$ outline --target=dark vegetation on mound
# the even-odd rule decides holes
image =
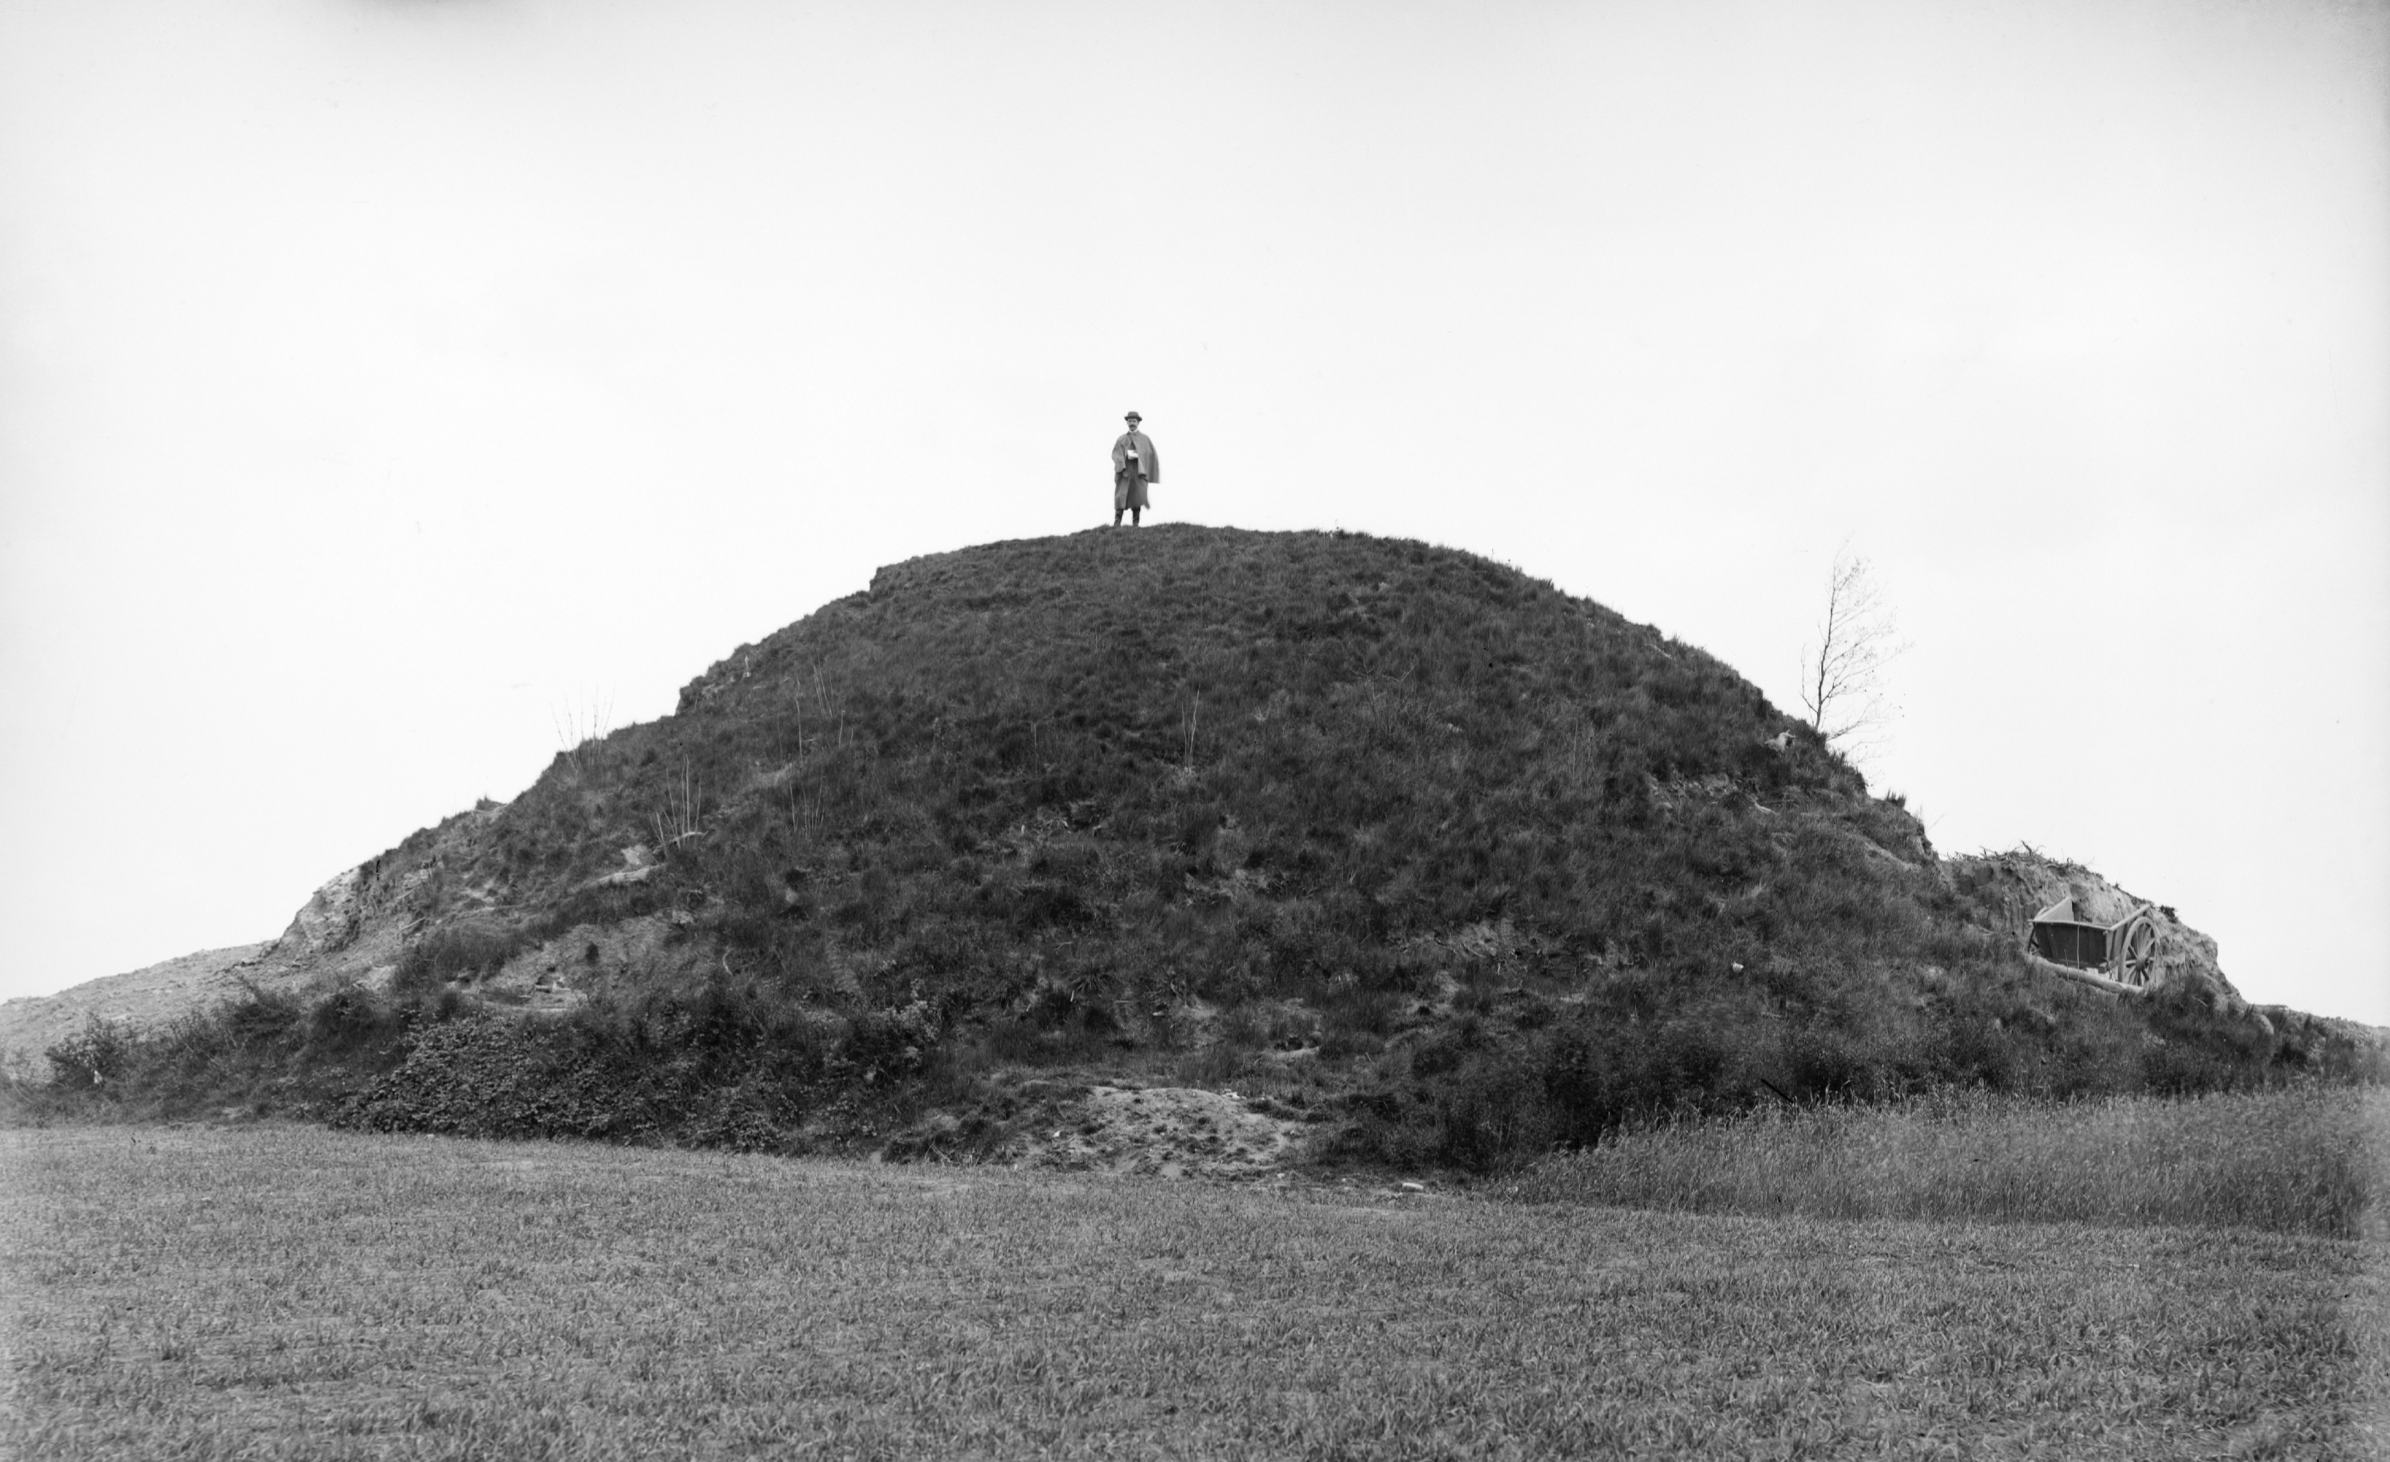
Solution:
[[[230,1101],[377,1128],[951,1154],[985,1148],[1040,1111],[1040,1095],[1097,1078],[1226,1087],[1321,1122],[1318,1158],[1487,1170],[1666,1111],[1892,1097],[1950,1085],[2055,1095],[2207,1091],[2313,1077],[2379,1079],[2379,1048],[2278,1027],[2214,987],[2125,1000],[2029,970],[1982,890],[1935,856],[1916,821],[1715,658],[1499,565],[1451,550],[1365,537],[1169,527],[1007,543],[912,561],[713,668],[684,690],[677,714],[567,751],[517,801],[427,830],[365,871],[367,918],[409,920],[410,944],[386,990],[346,987],[311,1001],[272,992],[144,1039],[98,1030],[55,1051],[49,1103],[125,1101],[187,1112]]]

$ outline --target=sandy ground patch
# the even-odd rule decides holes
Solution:
[[[996,1155],[998,1160],[1031,1167],[1173,1177],[1258,1177],[1279,1170],[1290,1158],[1307,1124],[1262,1113],[1235,1092],[1173,1087],[1145,1088],[1097,1085],[1081,1097],[1058,1105],[1052,1115],[1010,1141]]]

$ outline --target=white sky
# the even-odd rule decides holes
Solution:
[[[1836,546],[1868,554],[1914,645],[1894,676],[1906,713],[1872,770],[1954,851],[2027,842],[2093,865],[2221,939],[2225,969],[2249,997],[2390,1024],[2390,6],[2280,0],[1650,3],[742,4],[727,0],[5,0],[0,20],[0,995],[37,993],[182,953],[273,936],[317,884],[482,795],[515,796],[558,750],[562,720],[653,718],[706,665],[913,555],[1108,519],[1108,444],[1133,405],[1169,460],[1157,516],[1259,528],[1341,525],[1486,553],[1708,648],[1787,706]]]

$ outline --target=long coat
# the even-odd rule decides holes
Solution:
[[[1140,431],[1131,431],[1120,435],[1111,450],[1115,477],[1115,512],[1133,508],[1143,510],[1148,504],[1146,485],[1160,481],[1158,452],[1151,439]],[[1133,445],[1136,451],[1136,467],[1131,465],[1130,449]]]

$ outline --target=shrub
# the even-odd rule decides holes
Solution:
[[[494,973],[516,954],[536,943],[527,930],[476,923],[449,926],[424,935],[405,947],[392,981],[393,991],[406,997],[430,996],[451,981],[480,979]]]
[[[294,994],[288,991],[266,990],[247,984],[242,999],[222,1009],[221,1019],[228,1035],[240,1045],[269,1045],[285,1037],[307,1016],[306,1005]]]
[[[80,1030],[46,1049],[45,1057],[51,1069],[53,1082],[72,1088],[102,1087],[124,1074],[136,1051],[136,1042],[129,1029],[121,1024],[91,1017]]]
[[[318,1056],[339,1057],[395,1040],[405,1029],[405,1017],[358,986],[344,985],[323,996],[306,1015],[307,1051]]]
[[[1512,1062],[1474,1064],[1462,1079],[1446,1085],[1439,1098],[1434,1156],[1440,1162],[1472,1172],[1485,1173],[1525,1162],[1550,1148],[1553,1135],[1553,1119],[1547,1094],[1531,1072]]]
[[[561,1019],[478,1012],[443,1022],[420,1021],[411,1028],[403,1061],[340,1102],[333,1120],[343,1126],[499,1137],[566,1137],[635,1142],[668,1141],[749,1149],[784,1145],[809,1113],[837,1101],[868,1132],[873,1102],[908,1111],[908,1089],[929,1078],[940,1057],[944,1031],[926,1002],[841,1018],[808,1008],[763,983],[720,977],[685,995],[657,994],[624,1006],[593,1000]]]
[[[1172,1079],[1177,1085],[1216,1089],[1232,1085],[1254,1068],[1252,1047],[1227,1040],[1217,1040],[1183,1056],[1173,1068]]]

